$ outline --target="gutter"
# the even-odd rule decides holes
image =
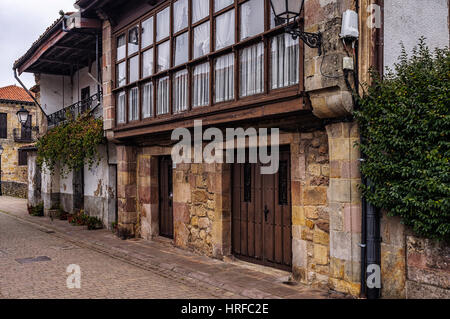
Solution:
[[[18,75],[17,74],[17,67],[14,67],[13,69],[14,73],[14,77],[19,83],[22,87],[33,100],[35,103],[40,109],[43,114],[48,118],[48,116],[36,99],[35,97],[23,83],[20,79]]]

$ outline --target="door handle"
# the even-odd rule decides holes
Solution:
[[[264,210],[265,222],[269,221],[268,220],[268,215],[270,212],[267,207],[267,206],[266,204]]]

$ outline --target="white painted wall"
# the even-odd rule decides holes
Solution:
[[[61,176],[60,185],[60,193],[65,194],[73,194],[73,172],[71,171],[64,176],[65,177]]]
[[[60,76],[54,75],[42,74],[40,81],[40,88],[41,100],[40,100],[42,107],[47,114],[48,115],[53,113],[63,108],[63,105],[66,106],[73,104],[73,97],[72,86],[70,77],[66,76]]]
[[[81,99],[81,90],[89,85],[90,89],[90,95],[97,93],[98,89],[97,82],[88,75],[89,69],[85,67],[74,74],[72,78],[68,76],[61,76],[45,74],[41,74],[40,86],[41,102],[42,107],[48,115],[58,111],[64,107],[69,106],[77,102]],[[97,76],[96,64],[94,61],[90,70],[95,79]]]
[[[97,93],[98,89],[97,83],[88,75],[89,69],[86,67],[75,73],[73,77],[72,96],[73,94],[73,104],[82,99],[81,98],[81,90],[89,85],[90,89],[90,94],[91,96]],[[97,79],[97,74],[96,65],[94,61],[91,68],[91,74]]]
[[[392,68],[401,52],[400,42],[403,42],[409,54],[412,49],[417,43],[419,38],[424,35],[427,39],[427,43],[430,48],[449,46],[449,35],[448,16],[449,12],[448,5],[448,0],[384,0],[384,66]]]
[[[90,170],[86,164],[84,170],[84,195],[86,196],[105,197],[107,193],[108,179],[108,164],[107,160],[106,147],[102,144],[98,149],[101,159],[101,160],[98,166],[94,165]]]

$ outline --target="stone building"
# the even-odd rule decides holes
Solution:
[[[36,137],[36,132],[31,128],[39,126],[39,116],[34,101],[26,92],[23,88],[13,85],[0,88],[0,143],[4,150],[1,160],[1,185],[3,195],[15,196],[25,198],[27,197],[27,153],[24,148],[28,144],[32,143]],[[28,126],[22,126],[19,122],[16,113],[23,107],[30,111]]]
[[[293,39],[273,16],[269,0],[174,0],[152,1],[126,0],[77,0],[79,13],[62,17],[16,65],[20,72],[40,73],[41,105],[65,106],[62,101],[44,103],[43,99],[55,86],[70,85],[67,101],[75,102],[76,78],[83,71],[72,64],[79,52],[94,48],[86,41],[82,47],[72,38],[81,34],[63,29],[72,19],[100,30],[101,66],[98,78],[102,85],[101,107],[105,133],[108,140],[103,167],[106,176],[88,184],[106,186],[108,204],[102,212],[111,222],[116,201],[118,228],[122,235],[153,240],[161,236],[169,238],[175,246],[220,259],[226,256],[289,271],[294,279],[312,286],[324,287],[357,296],[365,294],[367,258],[361,258],[368,230],[358,185],[362,182],[359,169],[360,155],[355,143],[359,141],[358,127],[351,117],[355,105],[352,94],[361,83],[369,81],[368,68],[385,69],[383,61],[391,59],[401,38],[388,38],[388,32],[419,39],[418,31],[439,28],[438,46],[448,42],[448,1],[438,0],[440,7],[429,5],[427,9],[440,18],[433,21],[427,18],[430,12],[385,0],[306,0],[300,23],[304,31],[323,34],[321,50],[309,47],[299,39]],[[369,248],[381,256],[382,285],[381,296],[401,298],[418,296],[412,287],[418,287],[432,296],[448,296],[448,259],[448,248],[410,236],[397,219],[377,216],[381,229],[381,244]],[[259,138],[264,142],[264,128],[270,132],[271,145],[279,148],[279,168],[275,174],[261,174],[266,161],[253,161],[249,155],[259,141],[252,132],[260,132]],[[172,138],[175,130],[194,137],[189,153],[195,160],[175,164],[171,152],[178,141]],[[208,163],[198,156],[214,136],[215,157],[246,151],[240,161]],[[347,9],[357,13],[358,38],[341,38],[342,18]],[[47,177],[46,196],[63,201],[65,181]],[[407,33],[391,23],[407,12],[408,16]],[[232,129],[248,133],[245,141],[226,134]],[[419,22],[427,23],[427,28],[410,28]],[[442,260],[433,259],[440,251],[446,252]],[[223,144],[217,136],[227,137]],[[54,67],[54,63],[71,67]]]

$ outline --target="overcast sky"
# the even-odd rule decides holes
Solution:
[[[15,61],[23,55],[46,29],[49,26],[59,17],[59,11],[63,10],[66,12],[75,10],[73,6],[74,0],[0,0],[0,87],[15,84],[19,85],[15,80],[13,74],[12,67]],[[29,88],[34,85],[34,75],[23,73],[20,77],[23,82]]]

